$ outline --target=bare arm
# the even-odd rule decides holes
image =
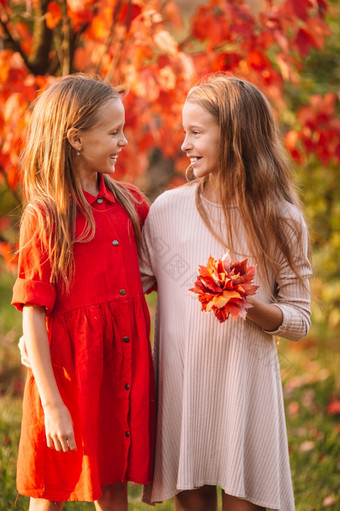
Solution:
[[[46,329],[46,314],[43,308],[28,305],[23,307],[23,329],[26,347],[28,356],[34,377],[36,382],[45,416],[45,427],[47,443],[48,447],[61,451],[75,450],[76,447],[71,416],[60,395],[56,382],[51,361],[49,342]]]
[[[276,331],[281,325],[283,320],[283,316],[282,312],[280,308],[274,304],[264,302],[253,297],[249,297],[248,300],[253,306],[252,308],[248,309],[247,313],[247,317],[262,328],[267,331]]]

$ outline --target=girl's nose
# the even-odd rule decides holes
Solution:
[[[187,136],[185,136],[184,140],[181,146],[181,150],[184,152],[187,152],[189,150],[190,146]]]
[[[119,145],[122,147],[126,146],[128,143],[128,141],[123,132],[122,135],[122,136],[119,142]]]

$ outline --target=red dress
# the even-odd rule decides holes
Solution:
[[[135,239],[132,223],[124,209],[107,188],[101,176],[99,194],[95,197],[85,192],[85,197],[93,209],[96,228],[94,239],[89,242],[74,244],[75,274],[70,293],[66,295],[61,286],[49,284],[50,266],[38,240],[22,251],[19,260],[19,275],[14,286],[12,303],[21,311],[24,304],[44,306],[47,312],[46,320],[52,361],[56,380],[62,397],[72,416],[77,447],[76,452],[58,452],[47,447],[44,426],[44,415],[33,375],[29,369],[24,395],[22,427],[18,454],[17,487],[19,494],[56,501],[74,500],[93,501],[102,497],[101,488],[112,483],[130,481],[142,484],[149,483],[152,475],[154,428],[154,380],[149,339],[149,314],[142,290]],[[20,235],[21,248],[34,236],[35,226],[33,216],[26,213]],[[142,224],[149,210],[145,201],[140,200],[137,210]],[[76,234],[82,233],[85,218],[79,214],[76,223]],[[129,185],[130,190],[140,198],[138,191]]]

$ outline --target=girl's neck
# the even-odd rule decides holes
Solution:
[[[219,203],[220,203],[220,197],[218,185],[218,181],[216,177],[214,177],[210,174],[207,181],[206,181],[204,185],[203,196],[208,200],[212,202]]]
[[[81,178],[81,183],[82,189],[94,196],[98,195],[99,189],[98,175],[96,172],[95,174],[87,175],[82,175]]]

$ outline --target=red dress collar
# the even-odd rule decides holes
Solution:
[[[99,190],[97,195],[95,196],[85,190],[83,190],[84,196],[90,205],[94,204],[97,200],[101,198],[108,202],[113,203],[117,202],[112,192],[106,187],[104,179],[102,174],[98,173],[98,178]]]

